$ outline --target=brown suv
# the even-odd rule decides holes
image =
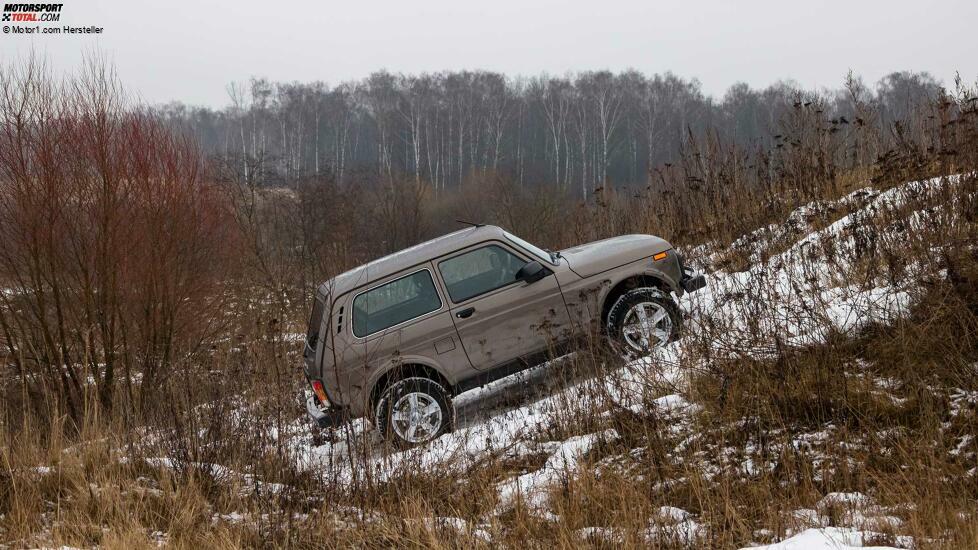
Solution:
[[[426,442],[451,429],[454,420],[453,395],[545,361],[565,345],[599,328],[625,353],[637,357],[676,337],[682,317],[671,295],[703,288],[706,279],[684,267],[681,256],[664,240],[650,235],[627,235],[586,244],[557,252],[548,252],[494,226],[482,225],[458,231],[379,259],[335,277],[318,287],[306,341],[303,364],[314,393],[307,401],[308,412],[322,426],[333,426],[344,420],[370,414],[380,432],[402,446]]]

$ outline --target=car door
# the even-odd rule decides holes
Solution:
[[[344,396],[344,402],[361,399],[371,387],[371,379],[391,366],[405,361],[420,360],[426,364],[436,366],[451,380],[462,377],[470,371],[464,351],[457,338],[457,333],[445,300],[434,281],[433,265],[426,263],[371,284],[365,288],[348,294],[336,301],[332,329],[339,335],[336,346],[337,364],[346,366],[330,375],[339,377],[336,386],[350,388],[351,396]]]
[[[516,274],[529,261],[527,256],[505,243],[491,240],[438,260],[438,272],[451,303],[450,309],[459,337],[474,369],[484,370],[503,365],[528,355],[545,351],[563,340],[570,327],[568,313],[556,277],[551,275],[530,284],[516,280]]]

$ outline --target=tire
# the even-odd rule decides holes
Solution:
[[[682,319],[678,305],[670,296],[659,289],[651,287],[642,287],[627,292],[618,298],[609,311],[606,322],[606,331],[613,348],[628,361],[650,355],[653,349],[677,339],[681,331]],[[640,322],[638,305],[644,304],[643,310],[649,322],[655,322],[651,332],[642,330],[637,326]]]
[[[455,410],[449,393],[442,385],[430,379],[422,377],[411,377],[396,382],[385,389],[375,407],[375,425],[383,437],[392,444],[401,448],[407,448],[430,442],[453,428],[455,420]]]

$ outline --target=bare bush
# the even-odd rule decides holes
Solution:
[[[79,77],[57,81],[36,58],[18,66],[6,67],[0,75],[0,230],[4,244],[0,256],[0,279],[3,289],[0,327],[10,366],[6,413],[17,419],[23,411],[43,419],[66,412],[77,423],[93,406],[110,412],[123,396],[123,412],[154,403],[172,368],[187,361],[190,353],[220,330],[223,281],[237,243],[223,191],[205,182],[200,154],[193,143],[175,135],[151,116],[130,107],[108,66],[93,60]]]

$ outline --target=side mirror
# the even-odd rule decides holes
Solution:
[[[515,275],[515,279],[518,281],[523,281],[530,284],[538,281],[553,273],[552,271],[545,267],[538,261],[531,261],[523,266]]]

